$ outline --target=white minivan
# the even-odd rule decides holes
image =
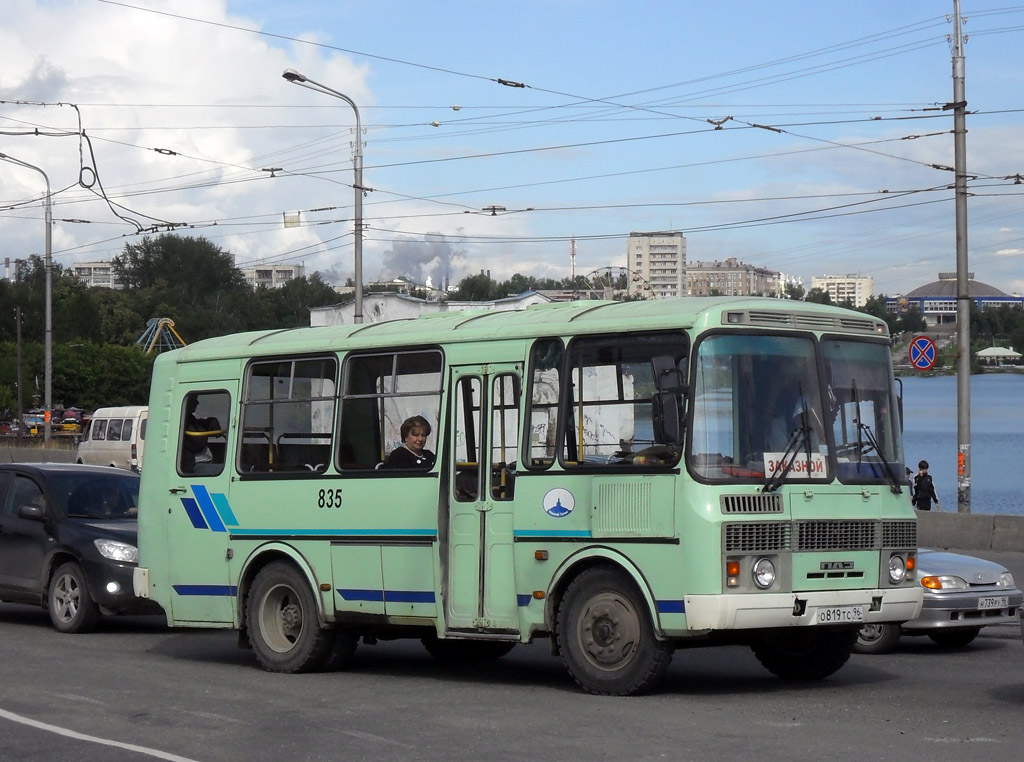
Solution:
[[[121,467],[140,472],[142,466],[148,406],[126,406],[96,409],[80,441],[77,452],[77,463]]]

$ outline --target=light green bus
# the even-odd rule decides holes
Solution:
[[[546,636],[582,689],[599,694],[634,694],[651,688],[664,673],[676,647],[747,644],[770,672],[787,679],[818,679],[832,674],[847,661],[860,625],[914,619],[923,599],[914,579],[917,525],[904,481],[900,410],[885,322],[850,310],[775,299],[693,298],[628,303],[581,301],[536,307],[520,312],[464,312],[371,324],[249,333],[215,338],[162,354],[154,364],[147,450],[140,496],[138,594],[160,603],[171,626],[235,628],[265,669],[284,672],[338,669],[351,659],[359,641],[417,637],[434,656],[448,660],[498,658],[516,645]],[[390,467],[389,454],[402,447],[402,424],[420,415],[431,429],[422,466]]]

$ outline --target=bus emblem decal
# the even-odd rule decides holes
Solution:
[[[567,516],[573,511],[575,503],[574,497],[570,491],[562,488],[555,488],[547,492],[543,499],[543,507],[546,513],[551,516],[557,518],[562,518]]]

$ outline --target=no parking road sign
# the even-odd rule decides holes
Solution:
[[[926,336],[919,336],[914,338],[909,347],[909,358],[912,365],[917,369],[923,371],[930,370],[935,364],[937,357],[937,351],[936,346],[933,340]]]

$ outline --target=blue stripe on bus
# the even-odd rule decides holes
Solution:
[[[225,585],[173,585],[172,588],[178,595],[187,596],[237,596],[237,586]]]
[[[514,537],[558,538],[566,537],[571,538],[588,538],[592,537],[592,533],[588,530],[514,530]]]
[[[211,497],[218,513],[225,525],[232,526],[238,526],[238,522],[231,509],[225,494],[221,493],[212,493]]]
[[[190,520],[194,528],[199,529],[206,529],[207,525],[197,504],[193,498],[186,498],[182,497],[181,501]]]
[[[658,600],[656,603],[657,609],[659,613],[685,613],[684,600]]]
[[[231,531],[232,537],[243,537],[251,535],[279,535],[283,536],[292,535],[298,536],[307,535],[325,536],[326,535],[343,537],[350,536],[407,537],[411,536],[436,538],[438,530],[432,529],[333,529],[329,530],[321,529],[244,529]]]
[[[358,601],[383,602],[384,598],[383,591],[378,589],[342,589],[338,588],[337,592],[345,601]]]
[[[385,602],[400,603],[434,603],[436,599],[433,591],[399,591],[387,590],[383,593]]]
[[[219,516],[208,491],[204,485],[192,485],[192,490],[197,502],[210,529],[215,532],[227,532],[224,524]]]
[[[336,591],[346,601],[386,602],[397,603],[434,603],[436,599],[434,591],[409,591],[391,590],[383,591],[379,589],[344,589],[340,588]]]
[[[529,605],[532,599],[532,594],[517,594],[517,602],[518,606],[523,607]]]

